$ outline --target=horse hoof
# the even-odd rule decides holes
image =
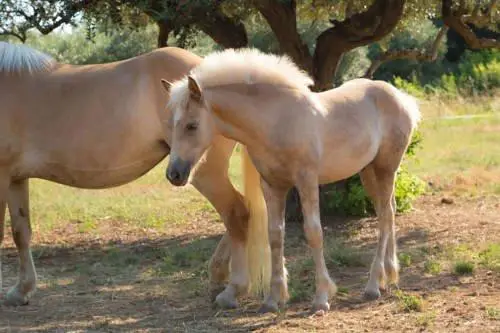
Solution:
[[[314,303],[312,307],[312,312],[317,315],[323,315],[330,310],[330,306],[328,302],[324,302],[326,303]]]
[[[16,289],[18,288],[12,288],[12,289],[8,291],[4,298],[4,304],[10,306],[20,306],[27,305],[29,304],[29,300],[28,296],[24,296]]]
[[[238,307],[239,305],[236,299],[235,298],[229,299],[222,293],[215,298],[215,302],[217,305],[218,306],[223,309],[234,309]]]
[[[224,291],[225,287],[226,286],[220,285],[222,286],[215,286],[210,288],[210,300],[211,302],[215,302],[217,300],[217,296],[221,294]]]
[[[258,312],[259,314],[272,313],[277,313],[279,310],[278,304],[276,303],[265,303],[259,308]]]
[[[373,290],[370,290],[366,289],[364,293],[364,298],[367,300],[375,300],[381,297],[381,292],[377,289]]]

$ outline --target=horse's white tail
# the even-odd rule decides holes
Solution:
[[[416,128],[421,119],[421,115],[417,99],[414,97],[391,85],[390,84],[398,101],[401,105],[403,109],[407,112],[411,120],[412,124],[412,129]]]
[[[247,252],[249,273],[250,277],[250,292],[255,295],[267,295],[269,290],[271,271],[271,259],[269,242],[268,237],[268,227],[267,210],[260,183],[260,175],[253,164],[245,146],[241,147],[242,166],[244,182],[244,195],[250,214],[248,229]]]

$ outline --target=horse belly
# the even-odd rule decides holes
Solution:
[[[322,166],[319,175],[319,180],[320,184],[324,184],[333,182],[348,178],[360,171],[374,159],[377,153],[378,147],[378,142],[373,141],[370,145],[361,150],[347,147],[343,149],[339,149],[326,154],[323,160]]]
[[[168,149],[160,147],[156,149],[136,156],[127,161],[123,160],[118,163],[111,161],[102,161],[98,164],[93,164],[79,165],[62,160],[56,162],[52,161],[37,153],[24,153],[22,166],[18,170],[16,177],[21,178],[38,178],[69,186],[81,188],[92,189],[107,188],[122,185],[138,178],[146,173],[163,160],[168,153]]]

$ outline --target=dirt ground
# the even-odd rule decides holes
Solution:
[[[44,237],[35,236],[34,256],[39,276],[39,288],[29,305],[13,308],[0,305],[0,332],[244,332],[248,331],[269,332],[500,332],[500,272],[477,264],[473,274],[459,275],[446,265],[447,259],[460,244],[467,244],[472,255],[484,245],[500,241],[500,198],[454,199],[453,203],[442,203],[440,196],[427,195],[416,202],[414,211],[397,217],[399,253],[411,254],[412,259],[401,271],[400,290],[407,295],[418,296],[423,302],[417,311],[405,311],[395,289],[385,293],[380,300],[368,302],[361,298],[376,240],[376,222],[373,218],[355,219],[330,219],[324,222],[326,239],[342,237],[352,250],[362,254],[363,265],[329,266],[330,272],[342,291],[332,302],[332,310],[323,317],[313,316],[308,312],[311,294],[300,298],[301,284],[308,291],[311,286],[310,272],[300,276],[292,276],[295,298],[280,315],[257,315],[258,300],[250,298],[241,301],[241,309],[226,311],[213,308],[208,294],[206,264],[224,228],[219,222],[201,219],[189,225],[178,226],[165,233],[139,228],[120,228],[120,221],[102,221],[97,233],[79,233],[76,220]],[[288,224],[286,258],[291,266],[295,258],[308,256],[300,225]],[[7,236],[3,253],[4,291],[16,281],[17,256],[11,240]],[[443,266],[439,272],[427,273],[425,267],[430,258],[441,258]]]

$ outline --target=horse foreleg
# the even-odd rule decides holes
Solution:
[[[212,295],[220,290],[227,277],[229,270],[229,262],[231,262],[231,271],[228,284],[222,292],[216,297],[216,302],[223,307],[237,307],[237,296],[247,292],[249,283],[246,247],[249,214],[242,196],[232,185],[228,177],[229,160],[236,142],[219,137],[209,150],[203,159],[197,166],[191,183],[210,201],[220,215],[227,229],[226,233],[219,244],[211,260],[209,269]]]
[[[6,296],[6,303],[10,305],[20,305],[27,304],[29,299],[36,289],[36,273],[30,247],[31,235],[32,234],[29,213],[29,195],[28,180],[22,180],[24,181],[14,182],[10,185],[8,197],[8,205],[11,218],[11,223],[13,238],[19,254],[19,276],[17,284],[9,290]]]
[[[330,307],[329,302],[329,298],[335,294],[337,289],[330,277],[326,265],[324,255],[324,249],[323,234],[320,217],[319,198],[319,193],[316,173],[305,173],[298,180],[297,187],[301,201],[304,219],[304,228],[306,239],[311,250],[315,266],[315,272],[316,292],[313,304],[313,311],[328,311]]]

